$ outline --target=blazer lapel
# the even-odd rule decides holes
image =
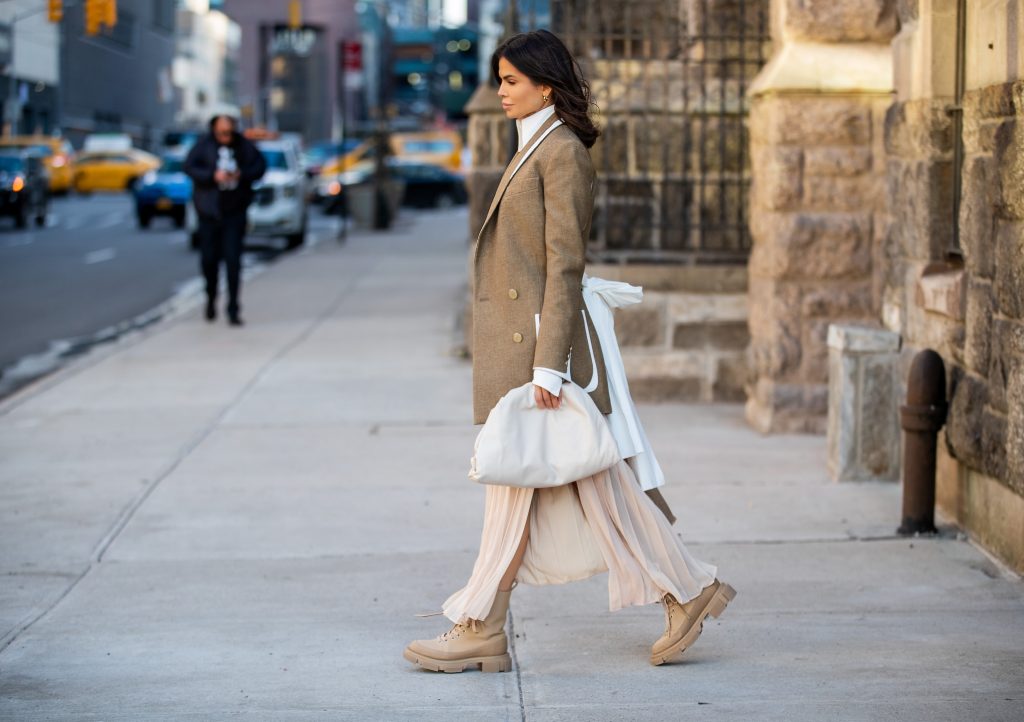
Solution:
[[[515,154],[509,163],[500,181],[477,237],[478,240],[495,211],[507,187],[515,173],[520,160],[524,154],[531,152],[532,146],[537,143],[551,125],[558,120],[557,114],[552,114],[538,129],[531,137],[521,150]]]

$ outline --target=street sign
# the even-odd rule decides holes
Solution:
[[[343,66],[346,71],[357,71],[362,70],[362,43],[358,41],[345,41],[343,44]]]
[[[318,33],[316,29],[308,27],[293,29],[285,27],[277,27],[271,40],[270,50],[272,55],[287,55],[308,56],[312,51],[318,39]]]

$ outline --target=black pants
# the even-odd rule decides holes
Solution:
[[[198,229],[201,254],[201,270],[205,278],[207,297],[210,304],[215,303],[217,296],[219,269],[221,261],[225,262],[228,288],[228,299],[227,312],[232,315],[240,312],[239,298],[241,279],[241,261],[247,218],[245,211],[218,218],[207,216],[200,216]]]

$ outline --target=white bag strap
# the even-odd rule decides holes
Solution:
[[[513,177],[525,161],[536,149],[547,136],[549,134],[556,128],[563,123],[561,119],[557,119],[549,127],[526,151],[520,159],[515,167],[509,180]]]
[[[588,384],[583,390],[588,393],[594,392],[598,385],[598,369],[589,327],[586,310],[582,308],[581,313],[583,316],[585,330],[589,351],[592,368],[592,375]]]
[[[597,387],[599,381],[598,376],[598,369],[585,308],[581,309],[592,367],[592,376],[589,383],[583,390],[588,393],[593,392]],[[535,314],[535,338],[539,338],[540,318],[540,314]],[[567,366],[566,380],[571,380],[571,376],[569,372],[571,368],[571,349]]]

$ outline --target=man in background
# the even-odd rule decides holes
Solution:
[[[252,199],[252,184],[264,174],[266,167],[265,159],[255,145],[238,132],[235,118],[223,114],[212,117],[209,126],[210,132],[197,141],[185,159],[184,172],[194,181],[193,200],[198,216],[202,272],[205,278],[207,298],[205,316],[208,321],[215,321],[219,271],[221,260],[225,263],[228,288],[227,314],[231,325],[242,326],[239,301],[242,251],[247,220],[247,209]]]

